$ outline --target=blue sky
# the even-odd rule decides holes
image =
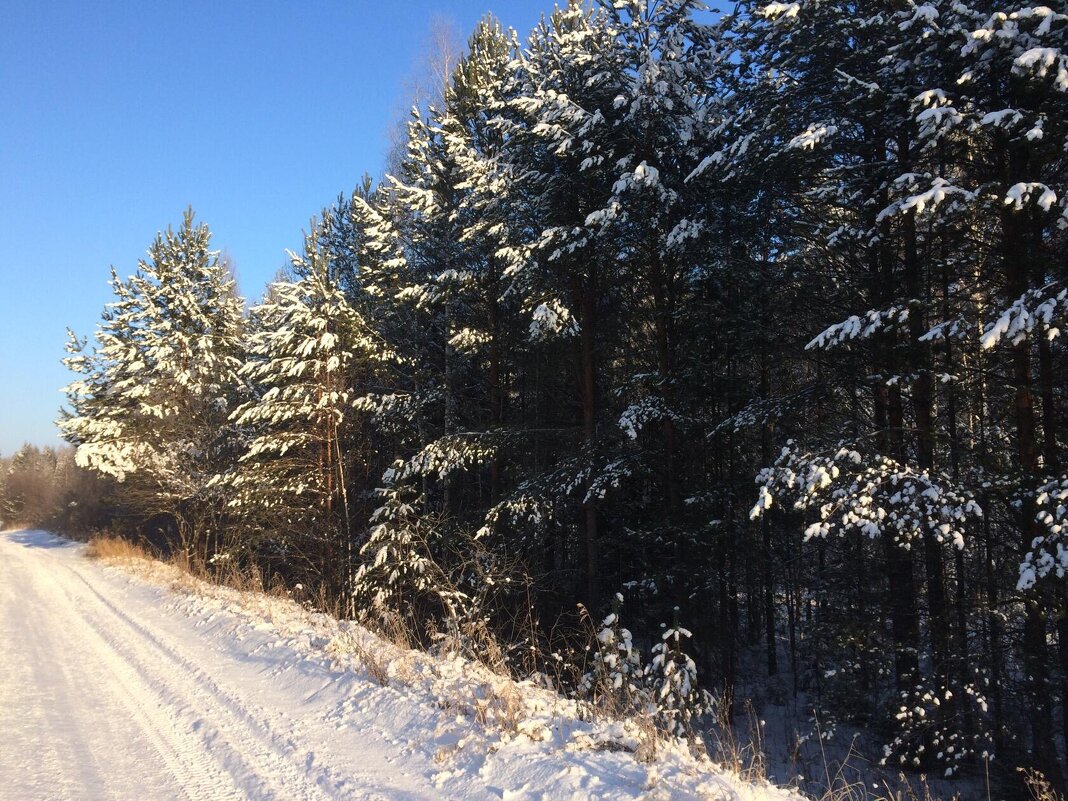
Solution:
[[[23,442],[59,444],[52,422],[63,399],[59,389],[70,377],[61,364],[66,327],[90,335],[108,298],[108,266],[131,274],[157,231],[178,222],[189,204],[214,232],[213,245],[233,257],[243,295],[256,297],[285,260],[284,248],[298,248],[309,219],[343,192],[351,191],[364,173],[381,173],[390,131],[405,108],[434,17],[449,19],[464,39],[486,10],[525,34],[553,0],[365,0],[294,2],[28,2],[0,0],[0,219],[0,454],[10,454]]]

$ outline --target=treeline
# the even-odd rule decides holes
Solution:
[[[438,108],[412,117],[399,174],[343,197],[317,220],[290,269],[248,313],[193,216],[158,238],[133,278],[119,279],[93,345],[71,337],[69,412],[60,423],[81,464],[121,481],[123,503],[147,520],[166,519],[184,548],[199,559],[251,561],[290,580],[320,585],[354,617],[401,621],[413,631],[501,641],[516,672],[554,672],[554,658],[575,645],[579,602],[597,620],[616,605],[600,643],[638,643],[660,641],[662,624],[694,655],[704,684],[728,700],[741,680],[780,682],[823,715],[880,731],[889,764],[950,773],[986,758],[1038,768],[1061,787],[1068,725],[1068,549],[1064,543],[1068,480],[1064,475],[1065,349],[1068,104],[1068,13],[976,0],[739,3],[735,13],[714,18],[689,0],[625,0],[555,10],[523,42],[490,19],[478,26]]]
[[[75,464],[74,449],[70,447],[52,448],[25,444],[10,457],[0,457],[0,529],[31,528],[45,528],[77,537],[112,527],[118,509],[117,502],[111,491],[113,483],[107,478],[80,468]]]

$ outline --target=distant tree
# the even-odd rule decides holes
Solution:
[[[107,526],[115,513],[118,501],[112,491],[112,480],[74,464],[74,449],[69,447],[39,447],[26,443],[10,457],[0,457],[0,527],[47,527],[65,534],[80,536]]]
[[[418,58],[413,66],[406,85],[406,104],[401,115],[393,123],[389,131],[389,148],[385,160],[387,174],[396,174],[400,172],[407,145],[407,122],[410,110],[415,109],[419,115],[434,109],[442,110],[453,72],[464,53],[462,33],[458,31],[454,22],[449,16],[433,15],[429,20]]]

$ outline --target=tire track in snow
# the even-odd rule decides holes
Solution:
[[[173,779],[177,792],[188,801],[235,801],[246,798],[228,774],[217,765],[197,734],[184,727],[173,705],[167,703],[142,673],[120,656],[109,641],[86,617],[85,597],[72,594],[61,580],[64,572],[61,562],[55,558],[33,559],[34,554],[24,554],[15,560],[23,563],[26,581],[39,598],[38,609],[69,609],[73,614],[65,622],[64,635],[73,642],[72,651],[81,651],[83,657],[103,667],[104,682],[115,682],[104,689],[122,706]],[[49,625],[48,616],[41,614],[41,626]],[[41,570],[42,562],[53,569],[48,574]],[[68,714],[77,707],[78,703],[70,703]],[[44,669],[57,669],[54,665],[45,664]]]
[[[36,674],[35,666],[53,661],[55,656],[47,651],[48,639],[41,636],[38,625],[39,606],[25,590],[14,578],[9,562],[0,559],[0,701],[0,732],[8,738],[0,741],[0,796],[6,792],[20,798],[45,797],[44,793],[51,792],[58,798],[71,798],[75,785],[59,751],[57,737],[43,738],[42,733],[53,731],[48,710],[56,701],[54,693]],[[21,748],[4,748],[3,743],[12,738]]]
[[[327,801],[331,798],[316,781],[307,776],[307,754],[301,754],[289,738],[277,733],[238,700],[224,691],[207,672],[193,664],[157,634],[136,621],[89,582],[75,564],[56,562],[57,566],[70,580],[57,583],[79,610],[79,616],[117,660],[134,669],[146,687],[199,737],[198,751],[208,750],[241,788],[257,799],[277,799],[281,801]],[[204,767],[201,759],[199,766],[201,774]]]

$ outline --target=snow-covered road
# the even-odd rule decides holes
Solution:
[[[195,621],[161,607],[161,593],[80,557],[81,548],[41,532],[17,532],[0,536],[0,800],[25,801],[32,799],[180,799],[221,801],[225,799],[438,798],[432,786],[391,765],[401,750],[372,729],[331,726],[328,731],[304,726],[305,715],[315,721],[314,699],[278,692],[280,674],[288,667],[208,637]],[[338,678],[324,671],[319,677],[300,676],[284,684],[332,683]],[[307,663],[288,666],[307,672]]]

